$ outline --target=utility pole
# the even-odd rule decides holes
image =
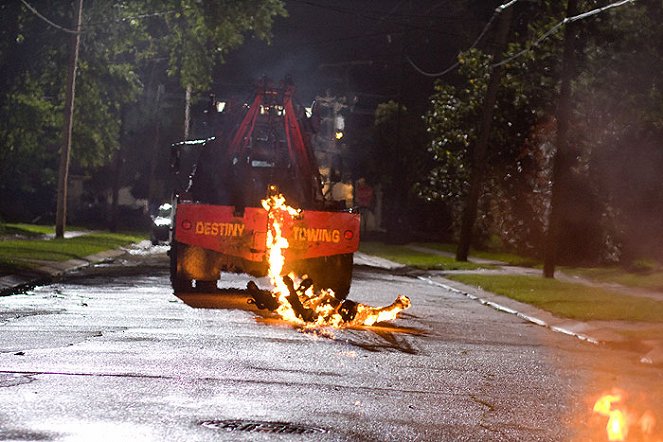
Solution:
[[[562,66],[560,96],[558,104],[557,117],[556,151],[553,164],[551,207],[548,222],[548,229],[545,240],[543,277],[554,278],[558,246],[560,223],[564,200],[569,197],[567,190],[568,175],[571,171],[573,157],[569,140],[569,123],[571,111],[571,82],[574,76],[575,64],[575,26],[572,22],[567,22],[564,34],[564,46]],[[572,17],[578,14],[577,0],[568,0],[566,17]]]
[[[406,232],[406,221],[405,212],[407,189],[403,182],[399,182],[399,177],[402,176],[402,163],[397,158],[401,149],[401,143],[403,139],[403,132],[404,108],[403,104],[406,79],[406,56],[410,41],[410,36],[407,25],[409,23],[403,24],[402,31],[402,37],[401,52],[399,60],[399,66],[400,68],[398,86],[398,93],[395,125],[394,152],[392,152],[392,167],[390,171],[391,178],[387,189],[391,196],[390,198],[391,202],[387,207],[388,211],[388,221],[386,226],[390,241],[394,243],[402,243],[407,241]],[[408,13],[412,11],[412,1],[410,0],[407,5],[407,9]]]
[[[188,140],[189,136],[190,126],[190,114],[191,102],[192,88],[191,84],[187,84],[185,91],[185,101],[184,124],[184,141]]]
[[[500,66],[493,66],[501,61],[511,23],[513,7],[508,7],[502,10],[496,37],[492,52],[492,67],[485,98],[483,104],[482,115],[480,126],[479,138],[473,149],[470,180],[470,188],[467,196],[462,218],[460,237],[456,255],[456,261],[467,261],[470,247],[472,242],[473,231],[478,209],[478,201],[481,195],[481,190],[485,175],[486,167],[486,160],[488,149],[488,141],[490,134],[493,116],[502,70]]]
[[[60,159],[58,180],[57,203],[55,233],[57,238],[63,238],[66,223],[67,211],[67,192],[73,122],[75,91],[75,84],[77,68],[77,64],[80,42],[80,33],[82,17],[83,0],[76,0],[76,4],[74,12],[75,32],[71,38],[71,48],[68,69],[64,114],[65,120],[63,128],[63,143],[60,154]]]

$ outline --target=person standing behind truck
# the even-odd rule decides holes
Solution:
[[[338,209],[348,209],[352,208],[353,200],[353,186],[350,177],[344,177],[343,180],[339,180],[335,183],[333,185],[331,189],[331,198],[336,204]],[[338,173],[334,175],[338,178]]]
[[[364,177],[362,177],[357,180],[354,191],[355,201],[355,205],[359,207],[361,217],[360,234],[365,234],[369,225],[371,224],[373,216],[373,211],[375,198],[375,194],[373,188],[366,181]]]

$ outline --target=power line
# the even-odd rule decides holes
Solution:
[[[559,22],[547,31],[535,41],[526,48],[511,56],[490,66],[493,68],[503,65],[525,54],[537,46],[544,40],[553,34],[557,32],[560,28],[569,23],[571,23],[588,18],[610,9],[619,7],[630,3],[634,3],[636,0],[622,0],[617,2],[571,17],[567,17]]]
[[[44,16],[37,10],[25,0],[21,0],[25,7],[29,9],[31,12],[51,26],[62,31],[73,34],[81,34],[83,31],[78,31],[63,27],[53,22]]]
[[[519,0],[512,0],[501,5],[496,8],[493,14],[478,36],[467,50],[474,48],[479,43],[493,23],[496,17],[508,8],[514,5]],[[422,75],[429,77],[437,77],[445,75],[458,67],[460,63],[457,61],[447,68],[439,72],[431,73],[425,71],[416,65],[410,57],[406,55],[406,59],[415,70]]]
[[[511,56],[497,63],[491,65],[491,68],[499,67],[525,54],[537,46],[543,41],[555,33],[566,24],[571,23],[591,17],[607,10],[623,6],[630,3],[633,3],[637,0],[621,0],[602,7],[591,10],[581,14],[563,19],[548,30],[526,48]],[[498,7],[493,15],[473,44],[468,49],[472,49],[481,39],[486,32],[497,15],[505,9],[515,4],[518,0],[513,0]],[[438,77],[446,74],[459,66],[459,62],[456,62],[445,70],[437,73],[429,73],[424,71],[415,64],[408,55],[406,58],[413,68],[422,75],[432,77]]]
[[[100,25],[111,23],[121,22],[129,20],[146,18],[171,14],[177,12],[175,9],[151,13],[145,13],[133,16],[123,17],[116,19],[90,23],[85,24],[82,28],[85,28]],[[66,28],[53,22],[42,14],[25,0],[21,0],[25,7],[42,20],[51,26],[59,30],[72,34],[81,34],[87,32],[83,30],[78,31]]]

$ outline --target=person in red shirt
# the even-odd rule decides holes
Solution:
[[[361,216],[360,233],[364,234],[367,229],[368,218],[373,215],[372,211],[373,211],[375,199],[374,189],[366,181],[364,177],[361,177],[356,183],[355,190],[354,188],[355,205],[359,207]]]

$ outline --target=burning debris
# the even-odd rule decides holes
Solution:
[[[376,308],[349,300],[338,300],[332,290],[323,290],[316,292],[314,288],[314,281],[306,277],[300,280],[293,274],[281,276],[285,261],[283,250],[289,247],[287,239],[283,236],[282,227],[286,218],[298,216],[299,211],[287,205],[282,194],[274,194],[262,201],[262,205],[268,213],[268,227],[266,243],[270,280],[274,288],[270,290],[262,290],[252,281],[248,283],[247,288],[253,302],[259,308],[276,312],[282,319],[309,327],[318,327],[329,326],[337,328],[364,325],[369,326],[379,322],[395,319],[400,311],[407,309],[411,305],[408,297],[401,295],[389,306]]]
[[[593,412],[608,419],[605,429],[608,441],[626,441],[630,432],[639,433],[641,440],[650,440],[647,438],[654,434],[655,420],[653,415],[649,410],[643,413],[639,413],[632,408],[626,407],[625,403],[625,393],[620,390],[616,389],[609,393],[603,395],[594,403]]]

